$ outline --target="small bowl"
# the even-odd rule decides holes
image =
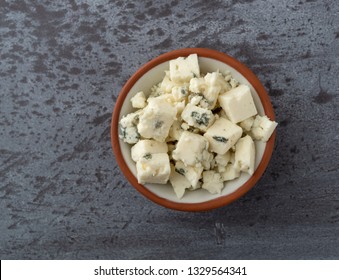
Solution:
[[[130,99],[139,91],[143,91],[147,95],[153,85],[158,83],[164,78],[164,71],[169,69],[169,61],[178,57],[185,57],[194,53],[198,55],[201,72],[205,73],[209,72],[229,70],[234,78],[241,83],[249,86],[256,106],[259,114],[268,116],[271,120],[275,120],[274,112],[268,95],[265,89],[258,79],[249,68],[235,59],[223,53],[214,50],[203,48],[186,48],[168,52],[157,57],[144,65],[132,75],[132,77],[126,82],[119,95],[113,113],[111,127],[111,141],[117,162],[128,181],[141,193],[149,199],[156,203],[168,208],[184,211],[204,211],[224,206],[238,199],[251,189],[258,181],[263,174],[269,162],[273,151],[276,133],[275,131],[267,143],[255,141],[256,149],[256,156],[255,171],[252,176],[242,172],[240,177],[235,180],[226,182],[221,194],[213,195],[203,189],[192,191],[186,191],[182,199],[177,198],[170,184],[165,185],[151,184],[139,184],[136,178],[136,166],[131,157],[131,145],[125,143],[119,139],[118,132],[118,124],[121,117],[136,110],[131,107]]]

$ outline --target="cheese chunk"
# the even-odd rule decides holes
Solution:
[[[212,170],[210,171],[204,171],[203,174],[203,181],[202,188],[207,190],[208,191],[212,194],[220,194],[222,189],[224,188],[223,180],[220,174]]]
[[[131,98],[132,107],[137,108],[143,108],[145,107],[147,103],[146,104],[146,99],[144,93],[141,91],[137,93]]]
[[[144,156],[139,159],[136,164],[137,172],[137,176],[138,182],[142,184],[147,183],[166,184],[169,178],[170,174],[170,165],[169,158],[167,153],[158,153],[156,154],[147,154],[147,156]]]
[[[187,105],[183,111],[181,116],[183,120],[187,122],[190,126],[194,126],[202,131],[206,131],[208,127],[210,127],[212,123],[213,123],[215,118],[211,110],[206,109],[198,107],[189,103]]]
[[[160,142],[153,140],[140,140],[139,142],[134,145],[131,149],[131,156],[133,160],[133,161],[137,162],[140,158],[144,156],[147,157],[150,155],[157,153],[167,153],[168,151],[168,147],[166,143]]]
[[[225,171],[221,173],[221,175],[223,179],[223,181],[227,181],[234,180],[234,179],[239,177],[240,175],[240,171],[234,164],[230,163],[226,165],[225,170]]]
[[[162,92],[167,93],[172,93],[172,89],[178,85],[170,79],[169,74],[166,74],[166,75],[163,79],[160,85],[160,88],[159,88]]]
[[[185,165],[193,166],[201,164],[203,157],[203,151],[208,149],[208,142],[203,136],[186,131],[184,131],[181,135],[178,142],[175,150],[173,151],[172,156],[174,160],[179,160],[183,161]]]
[[[271,136],[278,123],[274,121],[268,120],[270,119],[266,116],[261,116],[257,115],[253,123],[253,125],[251,129],[251,135],[254,139],[264,141],[262,142],[267,142]]]
[[[184,130],[181,127],[181,122],[177,120],[175,121],[174,121],[169,131],[169,138],[166,142],[173,141],[179,140],[179,139],[181,135]]]
[[[180,86],[175,86],[172,88],[172,92],[171,92],[173,97],[175,101],[181,101],[185,100],[188,95],[188,84]]]
[[[175,170],[186,178],[190,183],[190,185],[191,189],[195,189],[200,186],[198,186],[198,182],[201,177],[201,175],[203,171],[203,167],[190,166],[186,166],[182,161],[177,161],[175,165]]]
[[[218,87],[220,92],[221,93],[225,92],[231,89],[231,87],[227,82],[223,76],[220,72],[215,72],[211,73],[207,73],[204,78],[206,83],[209,87]]]
[[[254,118],[253,116],[249,118],[248,118],[243,121],[239,123],[239,127],[240,126],[246,131],[250,131],[254,122]]]
[[[198,62],[198,58],[197,54],[192,54],[185,58],[181,57],[176,58],[178,59],[170,60],[169,64],[170,72],[170,80],[176,83],[178,83],[189,82],[191,78],[200,76],[200,70]]]
[[[215,121],[213,125],[209,128],[207,130],[204,136],[209,142],[210,151],[214,152],[218,154],[225,154],[238,140],[242,134],[242,128],[223,118],[219,118],[219,119]]]
[[[233,123],[237,123],[257,114],[257,110],[254,103],[250,90],[250,88],[246,85],[239,85],[239,86],[229,91],[219,95],[218,99],[221,107],[224,109],[228,117]]]
[[[123,140],[125,142],[129,144],[134,144],[138,142],[140,138],[140,134],[138,132],[136,127],[135,126],[129,127],[124,127],[120,125],[119,126],[119,138]]]
[[[192,93],[196,93],[196,94],[204,92],[207,87],[206,83],[205,82],[204,78],[192,78],[189,83],[189,89]]]
[[[155,98],[149,99],[149,104],[144,108],[144,112],[140,118],[139,123],[137,127],[139,132],[142,137],[147,138],[152,138],[160,142],[164,142],[169,132],[170,128],[174,121],[176,117],[176,109],[169,103],[165,100],[159,97]]]
[[[175,193],[179,199],[183,197],[184,194],[186,189],[190,188],[191,186],[190,182],[186,179],[186,177],[176,171],[175,167],[171,164],[171,171],[169,179],[171,184],[173,188]]]
[[[251,137],[247,135],[248,136],[242,137],[244,138],[239,139],[236,145],[235,158],[235,165],[240,169],[238,170],[246,172],[251,175],[254,173],[255,155],[255,146],[253,141]]]
[[[215,156],[215,161],[217,165],[218,171],[220,173],[225,172],[226,170],[226,166],[230,160],[230,151],[225,152],[227,153],[220,155],[222,154],[217,154],[216,158]]]
[[[125,142],[129,144],[134,144],[138,142],[140,138],[140,135],[137,129],[137,125],[139,121],[140,116],[143,114],[143,110],[139,110],[137,111],[129,114],[123,117],[122,118],[119,123],[119,138]]]

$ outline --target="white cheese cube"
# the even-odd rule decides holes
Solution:
[[[143,92],[141,91],[137,93],[136,93],[134,97],[131,98],[132,107],[135,108],[144,108],[146,105],[146,98]]]
[[[246,131],[250,131],[254,122],[254,118],[253,116],[249,118],[248,118],[243,121],[239,123],[239,127],[240,126]]]
[[[174,166],[171,163],[171,173],[169,179],[171,184],[173,188],[175,193],[179,199],[183,197],[184,194],[186,189],[190,188],[191,186],[190,182],[186,179],[186,177],[176,171]]]
[[[142,137],[147,138],[152,138],[160,142],[164,142],[169,132],[170,128],[174,121],[176,117],[176,109],[169,103],[159,97],[160,98],[152,98],[148,100],[149,104],[144,108],[144,112],[140,118],[139,123],[137,127],[139,132]]]
[[[169,158],[167,153],[159,153],[157,154],[150,154],[146,157],[142,157],[138,160],[136,164],[137,172],[137,176],[138,182],[142,184],[147,183],[166,184],[169,178],[170,174],[170,165]]]
[[[198,182],[201,177],[201,175],[203,171],[203,167],[190,166],[186,166],[182,161],[177,161],[175,165],[175,170],[186,178],[190,183],[191,189],[196,189],[198,186]]]
[[[203,131],[206,131],[209,126],[214,122],[214,115],[211,110],[206,109],[198,107],[189,103],[185,108],[183,111],[181,116],[183,120],[187,122],[190,126],[193,126]]]
[[[209,150],[218,154],[225,154],[238,140],[242,134],[242,128],[223,118],[219,118],[219,119],[215,121],[213,125],[209,128],[207,130],[204,136],[209,142]]]
[[[219,100],[220,105],[225,111],[228,117],[233,123],[237,123],[257,114],[257,110],[254,103],[253,98],[251,94],[250,89],[247,85],[239,85],[239,86],[229,91],[219,95],[218,102]]]
[[[251,131],[251,135],[252,135],[254,139],[264,141],[262,142],[267,142],[271,136],[274,131],[274,130],[278,124],[277,122],[269,120],[270,119],[266,116],[261,116],[257,115],[254,121]]]
[[[212,73],[207,73],[204,78],[206,83],[209,87],[219,87],[220,89],[220,93],[222,93],[231,89],[231,86],[227,82],[220,72],[214,72]]]
[[[160,142],[153,140],[140,140],[139,142],[134,145],[131,149],[131,156],[133,160],[133,161],[137,162],[142,156],[148,157],[150,153],[151,154],[162,153],[166,153],[168,152],[168,148],[166,143]]]
[[[186,131],[184,131],[181,135],[178,142],[175,150],[174,150],[172,155],[174,160],[179,160],[183,161],[185,165],[193,166],[198,165],[202,162],[203,158],[203,151],[208,149],[208,142],[203,136]]]
[[[212,194],[220,194],[222,189],[224,188],[223,180],[220,174],[212,170],[208,171],[204,171],[203,174],[203,181],[202,188],[207,190],[208,191]]]
[[[236,145],[235,158],[235,165],[240,169],[238,170],[246,172],[251,175],[254,173],[255,155],[255,146],[253,141],[251,137],[247,135],[248,136],[242,137],[244,138],[239,139]]]
[[[240,170],[231,163],[230,163],[226,165],[225,170],[221,175],[223,179],[223,181],[227,181],[234,180],[234,179],[239,177],[240,175]]]
[[[200,76],[200,70],[198,62],[198,58],[197,54],[192,54],[185,58],[181,57],[176,58],[178,59],[170,60],[169,64],[170,72],[170,80],[177,83],[189,82],[191,78],[198,77]]]

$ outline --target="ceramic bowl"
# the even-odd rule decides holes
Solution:
[[[269,141],[265,143],[259,141],[255,141],[256,149],[255,173],[251,176],[246,173],[242,172],[240,177],[232,181],[225,182],[225,186],[221,194],[214,195],[203,189],[192,191],[186,191],[182,199],[177,198],[170,184],[165,185],[151,184],[138,184],[136,177],[136,167],[131,158],[131,145],[125,143],[118,138],[118,124],[121,117],[136,110],[131,107],[130,99],[139,91],[144,91],[145,94],[150,92],[151,87],[155,84],[159,83],[164,77],[164,71],[169,69],[169,61],[181,56],[185,57],[193,53],[198,54],[200,68],[202,73],[213,72],[219,69],[220,71],[229,70],[234,78],[241,83],[249,86],[257,109],[260,115],[267,115],[271,120],[275,120],[274,112],[268,95],[265,89],[253,72],[243,64],[230,56],[215,50],[200,48],[186,48],[169,52],[161,55],[150,61],[137,70],[126,83],[122,89],[117,99],[113,113],[111,127],[111,141],[116,160],[123,173],[132,186],[133,186],[143,195],[154,202],[168,208],[185,211],[204,211],[224,206],[238,199],[251,189],[258,181],[264,172],[269,162],[274,146],[276,132],[273,133]]]

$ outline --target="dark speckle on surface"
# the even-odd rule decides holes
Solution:
[[[0,1],[0,199],[1,214],[0,231],[0,259],[339,259],[339,149],[338,127],[339,55],[338,46],[339,6],[336,0],[276,1],[251,0],[233,1],[164,1],[160,0],[144,1],[75,0],[61,1],[14,1]],[[244,63],[258,76],[270,96],[278,123],[276,145],[269,167],[257,185],[242,198],[226,207],[203,213],[184,213],[165,209],[151,202],[138,193],[123,176],[115,160],[110,143],[110,128],[111,114],[119,92],[126,81],[139,67],[160,54],[183,47],[207,47],[229,54]]]

